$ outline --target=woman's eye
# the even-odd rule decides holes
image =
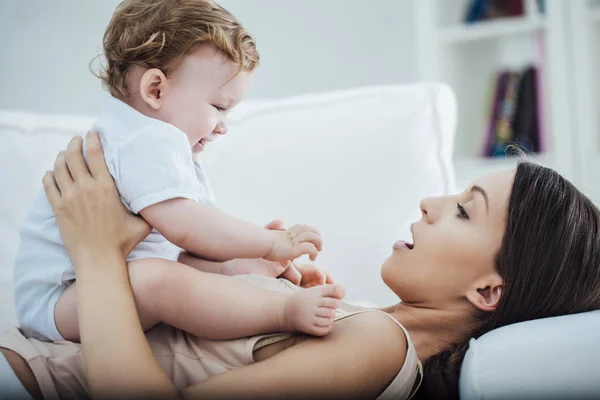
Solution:
[[[469,215],[466,212],[463,206],[458,203],[457,204],[458,211],[457,218],[461,219],[465,219],[467,220],[469,219]]]
[[[215,105],[212,106],[220,112],[226,111],[226,108],[221,106]]]

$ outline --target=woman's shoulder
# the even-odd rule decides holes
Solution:
[[[399,323],[392,316],[385,312],[374,309],[364,309],[359,311],[350,313],[335,323],[347,326],[344,331],[349,330],[344,334],[351,335],[356,338],[368,338],[371,343],[375,339],[383,339],[392,340],[394,345],[400,349],[406,350],[408,345],[407,339],[403,329]]]
[[[343,320],[336,322],[340,329],[334,329],[330,335],[350,351],[362,354],[362,362],[365,367],[376,369],[379,373],[387,375],[391,378],[402,368],[408,349],[408,341],[403,329],[389,314],[376,310],[365,310],[346,316]]]

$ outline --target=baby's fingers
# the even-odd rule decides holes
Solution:
[[[309,242],[298,243],[297,248],[300,254],[298,256],[305,254],[308,254],[311,261],[315,260],[318,254],[318,251],[314,244],[313,244]]]
[[[291,227],[287,230],[294,232],[292,233],[298,234],[302,232],[312,232],[316,234],[320,235],[319,231],[315,228],[309,225],[295,225]]]
[[[296,239],[298,243],[308,242],[314,244],[318,251],[322,251],[322,240],[321,236],[317,233],[311,232],[302,232],[296,236]]]

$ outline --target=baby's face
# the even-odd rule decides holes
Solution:
[[[227,113],[243,99],[250,87],[253,74],[243,71],[237,72],[239,66],[230,61],[223,55],[210,46],[203,46],[185,56],[179,67],[169,78],[169,85],[164,94],[163,103],[159,111],[160,119],[177,127],[185,133],[194,152],[202,151],[206,144],[218,136],[227,132]]]

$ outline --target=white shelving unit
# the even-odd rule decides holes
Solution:
[[[512,36],[543,31],[545,27],[544,19],[538,16],[531,17],[520,17],[504,18],[481,23],[443,27],[439,31],[439,40],[444,44],[458,43],[472,41],[477,41],[489,39],[494,39]]]
[[[505,68],[519,69],[531,64],[537,65],[541,74],[542,126],[545,137],[545,153],[532,157],[535,161],[553,167],[576,183],[581,179],[574,157],[578,145],[571,132],[573,124],[572,91],[569,75],[571,38],[569,12],[571,0],[546,0],[546,9],[543,15],[538,11],[536,0],[524,0],[525,15],[518,17],[504,18],[470,24],[462,23],[469,0],[417,0],[415,4],[415,24],[417,32],[418,64],[420,79],[446,82],[452,87],[457,97],[459,111],[455,152],[455,162],[459,185],[483,174],[510,167],[517,162],[513,159],[487,159],[480,156],[488,120],[492,81],[498,70]]]
[[[592,23],[597,22],[595,23],[600,23],[600,8],[596,7],[593,7],[593,8],[589,14],[589,19]]]
[[[598,72],[600,68],[600,57],[597,50],[597,44],[600,39],[600,0],[570,0],[570,15],[572,30],[571,42],[572,48],[572,74],[574,82],[574,94],[573,102],[575,117],[575,125],[578,132],[578,155],[577,160],[582,171],[581,178],[581,186],[596,202],[600,201],[600,188],[598,184],[600,177],[600,123],[598,113],[600,102]]]

